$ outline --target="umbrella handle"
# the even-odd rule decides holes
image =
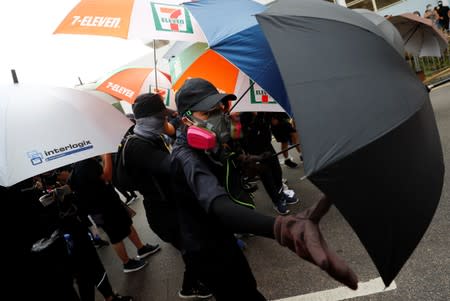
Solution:
[[[16,72],[16,70],[15,69],[11,69],[12,79],[13,77],[13,82],[14,84],[18,84],[19,83],[18,78]]]
[[[158,89],[157,72],[157,68],[156,51],[155,40],[153,40],[153,48],[154,60],[154,64],[155,80],[155,87],[157,91]]]
[[[272,157],[276,157],[281,154],[284,153],[284,152],[289,150],[300,145],[300,143],[299,143],[292,145],[286,149],[284,150],[282,150],[272,155]]]
[[[247,94],[250,89],[254,86],[255,82],[256,81],[252,81],[252,82],[248,88],[246,90],[233,105],[229,111],[229,112],[233,112],[232,111],[243,97]]]

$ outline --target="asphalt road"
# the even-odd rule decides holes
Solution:
[[[347,260],[359,277],[360,283],[359,297],[342,288],[340,284],[330,278],[316,267],[300,259],[287,249],[279,246],[275,241],[258,237],[246,238],[247,247],[245,252],[256,278],[260,290],[269,300],[302,301],[324,300],[331,301],[339,300],[376,301],[420,300],[437,301],[450,300],[450,175],[446,172],[440,204],[433,220],[423,239],[390,288],[385,290],[377,281],[379,276],[367,253],[356,236],[337,210],[333,208],[321,222],[323,232],[330,246]],[[101,248],[99,252],[115,290],[121,293],[135,296],[137,300],[178,301],[177,292],[181,285],[183,269],[181,258],[174,248],[164,243],[152,233],[146,222],[141,201],[137,201],[131,206],[139,213],[134,219],[135,225],[144,241],[152,243],[157,242],[162,245],[162,250],[148,259],[149,265],[143,270],[128,274],[123,274],[120,262],[110,247]],[[440,133],[446,166],[450,166],[450,85],[432,90],[431,96]],[[284,177],[288,179],[288,185],[299,194],[301,201],[290,209],[295,212],[308,206],[317,200],[320,193],[308,180],[300,180],[303,174],[303,168],[290,169],[283,165]],[[261,185],[256,194],[257,210],[268,214],[275,215],[268,198]],[[127,245],[130,256],[136,256],[136,251],[127,240]],[[289,153],[298,160],[295,149]],[[97,292],[96,301],[104,300]]]

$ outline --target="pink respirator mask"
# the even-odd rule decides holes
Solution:
[[[215,133],[207,129],[192,125],[187,130],[187,141],[190,146],[196,149],[206,150],[210,150],[216,147],[217,141]]]

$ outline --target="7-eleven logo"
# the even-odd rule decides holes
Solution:
[[[265,91],[259,86],[256,83],[250,90],[250,100],[252,104],[262,104],[266,103],[273,104],[277,102]]]
[[[165,31],[185,33],[193,33],[193,28],[189,12],[184,7],[173,5],[159,4],[155,3],[151,3],[152,11],[155,27],[157,31]]]

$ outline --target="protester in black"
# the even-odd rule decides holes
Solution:
[[[150,228],[162,239],[171,244],[179,250],[182,250],[177,214],[175,210],[173,196],[171,192],[170,171],[170,146],[163,135],[167,134],[174,137],[175,129],[168,121],[167,110],[159,94],[147,93],[138,96],[132,107],[136,121],[134,129],[134,136],[130,137],[125,147],[125,169],[131,176],[139,192],[144,196],[143,203]],[[186,264],[182,288],[178,295],[183,298],[209,298],[211,294],[196,278],[190,271],[189,264]]]
[[[224,114],[219,112],[221,102],[236,99],[234,95],[220,94],[212,84],[202,79],[194,78],[186,81],[176,94],[176,103],[184,126],[176,140],[171,157],[173,188],[177,196],[176,206],[185,253],[200,279],[212,292],[217,301],[228,300],[265,300],[264,296],[258,291],[256,282],[246,258],[237,244],[233,233],[250,233],[276,239],[281,245],[286,246],[303,258],[318,265],[336,279],[354,289],[358,286],[356,277],[349,267],[333,252],[327,248],[318,228],[320,217],[324,215],[331,204],[327,198],[323,198],[315,207],[294,216],[266,216],[248,208],[237,204],[230,199],[219,179],[223,168],[214,158],[223,141],[218,141],[218,147],[207,150],[194,148],[189,136],[193,126],[203,127],[214,133],[216,138],[226,137],[226,127],[219,126],[226,123]]]
[[[448,33],[449,29],[449,8],[448,6],[444,6],[442,1],[440,0],[438,2],[438,7],[437,5],[436,10],[439,16],[439,22],[440,26],[444,32]]]
[[[123,271],[126,273],[137,271],[146,266],[147,262],[144,258],[155,253],[161,249],[159,245],[144,244],[141,240],[139,235],[133,225],[133,221],[115,189],[110,183],[112,166],[110,153],[102,156],[101,161],[96,157],[77,162],[73,165],[73,169],[70,181],[70,185],[77,195],[77,203],[81,215],[86,217],[90,215],[98,226],[102,227],[106,233],[116,253],[123,264]],[[136,248],[138,255],[136,259],[130,258],[126,249],[124,241],[127,236]]]
[[[119,295],[114,293],[103,265],[88,235],[88,230],[82,222],[73,203],[74,195],[67,190],[58,188],[47,194],[48,189],[43,190],[42,182],[47,182],[44,174],[21,182],[9,188],[0,188],[0,193],[7,206],[14,206],[26,223],[17,226],[14,234],[21,238],[14,243],[20,247],[19,256],[25,264],[26,273],[21,273],[21,283],[27,283],[27,289],[21,293],[21,299],[30,299],[24,296],[28,294],[35,298],[47,300],[89,301],[95,299],[95,287],[102,294],[106,301],[132,301],[132,297]],[[57,191],[63,191],[63,193],[54,193]],[[77,285],[75,290],[74,279]],[[66,242],[64,236],[68,237]]]
[[[272,200],[273,206],[277,213],[284,215],[290,213],[286,205],[296,204],[299,200],[295,193],[291,196],[285,194],[283,190],[282,175],[282,170],[277,156],[272,143],[272,135],[271,126],[272,114],[268,112],[246,112],[241,114],[240,118],[244,134],[241,143],[244,150],[251,155],[258,155],[268,151],[271,155],[268,159],[264,161],[266,168],[259,173],[261,181],[267,193]]]

